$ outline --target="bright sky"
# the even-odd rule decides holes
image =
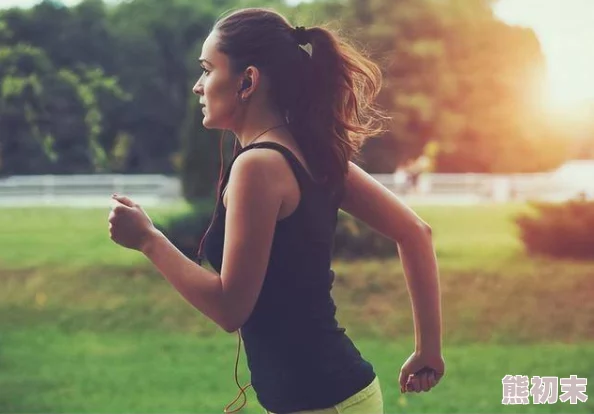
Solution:
[[[547,62],[548,78],[546,82],[547,91],[553,106],[559,109],[574,109],[586,101],[594,101],[594,0],[500,0],[495,7],[495,14],[506,23],[530,27],[534,30],[539,40]]]

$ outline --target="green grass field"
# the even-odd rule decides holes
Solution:
[[[0,209],[0,413],[217,413],[237,395],[232,373],[238,338],[223,332],[186,304],[139,253],[119,248],[108,239],[107,210],[37,209]],[[516,205],[502,206],[448,207],[419,207],[414,209],[432,225],[440,265],[444,320],[444,355],[448,370],[440,385],[428,393],[400,395],[397,381],[399,368],[413,349],[411,309],[400,264],[396,259],[334,263],[337,276],[334,293],[339,310],[339,319],[379,374],[388,413],[420,412],[463,413],[594,412],[594,401],[546,405],[502,406],[502,377],[507,374],[567,377],[572,374],[588,378],[591,387],[594,371],[594,263],[526,257],[518,238],[512,218],[527,207]],[[245,413],[264,413],[251,390]],[[165,210],[147,208],[154,220],[182,207]],[[241,383],[249,378],[242,362]]]

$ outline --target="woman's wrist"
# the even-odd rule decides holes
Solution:
[[[415,346],[415,352],[418,354],[441,354],[441,341],[438,337],[437,339],[426,340],[417,340]]]
[[[150,258],[150,254],[154,246],[158,241],[160,237],[164,237],[163,233],[156,228],[152,228],[147,234],[139,250],[146,256]]]

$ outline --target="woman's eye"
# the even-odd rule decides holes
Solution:
[[[211,72],[210,71],[203,67],[201,69],[204,74],[207,75]]]

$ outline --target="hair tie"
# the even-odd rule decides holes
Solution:
[[[301,26],[295,27],[295,28],[293,32],[293,36],[296,41],[299,45],[306,45],[310,43],[309,35],[308,34],[305,27]]]

